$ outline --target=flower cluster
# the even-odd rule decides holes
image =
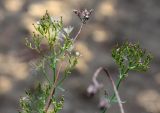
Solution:
[[[152,58],[151,54],[146,52],[146,51],[141,48],[140,48],[139,44],[134,44],[127,42],[125,42],[122,46],[118,47],[120,46],[115,47],[112,51],[112,56],[114,60],[119,67],[121,71],[121,72],[128,73],[129,70],[141,71],[145,71],[149,68],[149,64]]]
[[[86,10],[74,10],[74,12],[79,18],[82,22],[83,23],[85,24],[87,20],[89,20],[92,14],[93,10],[94,9],[89,10],[85,9]]]

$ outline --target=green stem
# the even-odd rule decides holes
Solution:
[[[116,87],[117,89],[118,90],[121,83],[124,78],[124,75],[121,75],[123,76],[119,79],[118,79]],[[112,96],[110,101],[112,102],[113,101],[115,97],[115,92]]]
[[[100,112],[102,113],[106,113],[107,111],[106,107],[105,109]]]
[[[128,69],[125,71],[120,70],[120,76],[119,74],[120,80],[119,78],[116,84],[116,86],[117,90],[118,90],[122,81],[122,79],[123,81],[125,77],[128,72]],[[115,93],[114,93],[111,98],[110,102],[112,102],[115,98]]]
[[[53,65],[53,69],[52,67],[53,71],[53,84],[55,82],[56,74],[56,61],[54,60],[56,60],[54,56]]]
[[[120,80],[119,78],[116,84],[117,91],[119,88],[121,83],[124,78],[125,74],[122,74],[120,70]],[[110,101],[112,104],[112,102],[115,98],[116,97],[115,92],[111,97]],[[105,109],[100,113],[107,113],[107,109]]]
[[[62,83],[66,78],[66,76],[62,78],[57,85],[58,86],[62,84]]]
[[[53,56],[51,59],[51,68],[53,72],[52,84],[53,83],[55,82],[56,74],[56,66],[57,62],[56,59],[56,55],[54,51],[53,51],[52,55],[53,53],[52,57]]]

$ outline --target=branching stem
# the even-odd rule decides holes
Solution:
[[[117,90],[117,88],[114,82],[114,81],[106,68],[102,67],[99,67],[96,72],[95,75],[96,76],[98,76],[101,71],[104,71],[111,82],[114,90],[115,95],[118,101],[118,104],[120,108],[121,113],[125,113],[124,110],[121,100],[119,94]]]
[[[52,96],[54,95],[55,89],[57,85],[58,80],[60,71],[63,64],[64,63],[62,63],[59,68],[57,74],[55,72],[55,68],[54,66],[53,72],[55,73],[56,77],[54,80],[53,87],[52,85],[51,91],[46,104],[44,108],[45,113],[47,113],[49,107],[51,103]],[[78,37],[80,33],[82,30],[84,23],[83,24],[82,22],[79,30],[75,37],[74,37],[73,41],[75,41]]]
[[[58,80],[60,73],[60,71],[63,65],[63,64],[62,62],[58,69],[55,80],[55,82],[54,82],[52,87],[51,90],[49,97],[48,96],[47,102],[44,109],[45,113],[47,113],[49,107],[51,103],[52,96],[54,95],[55,90]]]

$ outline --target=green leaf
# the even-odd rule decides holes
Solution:
[[[151,54],[147,52],[141,48],[140,48],[139,44],[134,44],[127,42],[126,42],[120,46],[118,46],[114,48],[113,48],[112,52],[112,56],[114,60],[119,67],[120,69],[123,73],[127,73],[129,70],[142,71],[146,71],[149,67],[150,62],[152,58]]]

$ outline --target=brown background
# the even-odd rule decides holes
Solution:
[[[31,65],[32,59],[34,57],[24,45],[24,38],[30,36],[33,29],[32,23],[36,21],[44,14],[46,9],[47,9],[52,16],[63,16],[65,25],[71,25],[75,27],[73,35],[74,36],[78,30],[80,23],[79,19],[72,13],[73,9],[81,8],[94,9],[94,13],[92,17],[80,34],[79,39],[76,45],[76,49],[79,50],[82,55],[76,68],[70,77],[65,81],[64,86],[66,90],[65,95],[65,105],[62,111],[64,113],[99,113],[98,107],[99,95],[92,99],[88,99],[85,95],[85,90],[91,82],[91,77],[95,70],[100,66],[107,66],[109,69],[113,77],[116,78],[118,74],[118,70],[111,57],[111,49],[117,42],[121,43],[126,40],[133,42],[139,42],[142,47],[152,52],[154,58],[149,71],[145,73],[137,73],[131,72],[126,80],[122,84],[120,91],[121,99],[127,102],[124,105],[126,113],[160,113],[160,55],[159,51],[160,47],[160,0],[0,0],[0,113],[18,113],[19,105],[18,103],[20,96],[24,96],[24,91],[29,88],[32,88],[37,83],[37,79],[41,79],[38,74]],[[108,111],[111,113],[119,113],[119,108],[115,105]],[[105,83],[108,88],[110,87],[109,82],[104,80],[107,78],[101,76],[100,80]],[[103,91],[99,94],[102,95]]]

